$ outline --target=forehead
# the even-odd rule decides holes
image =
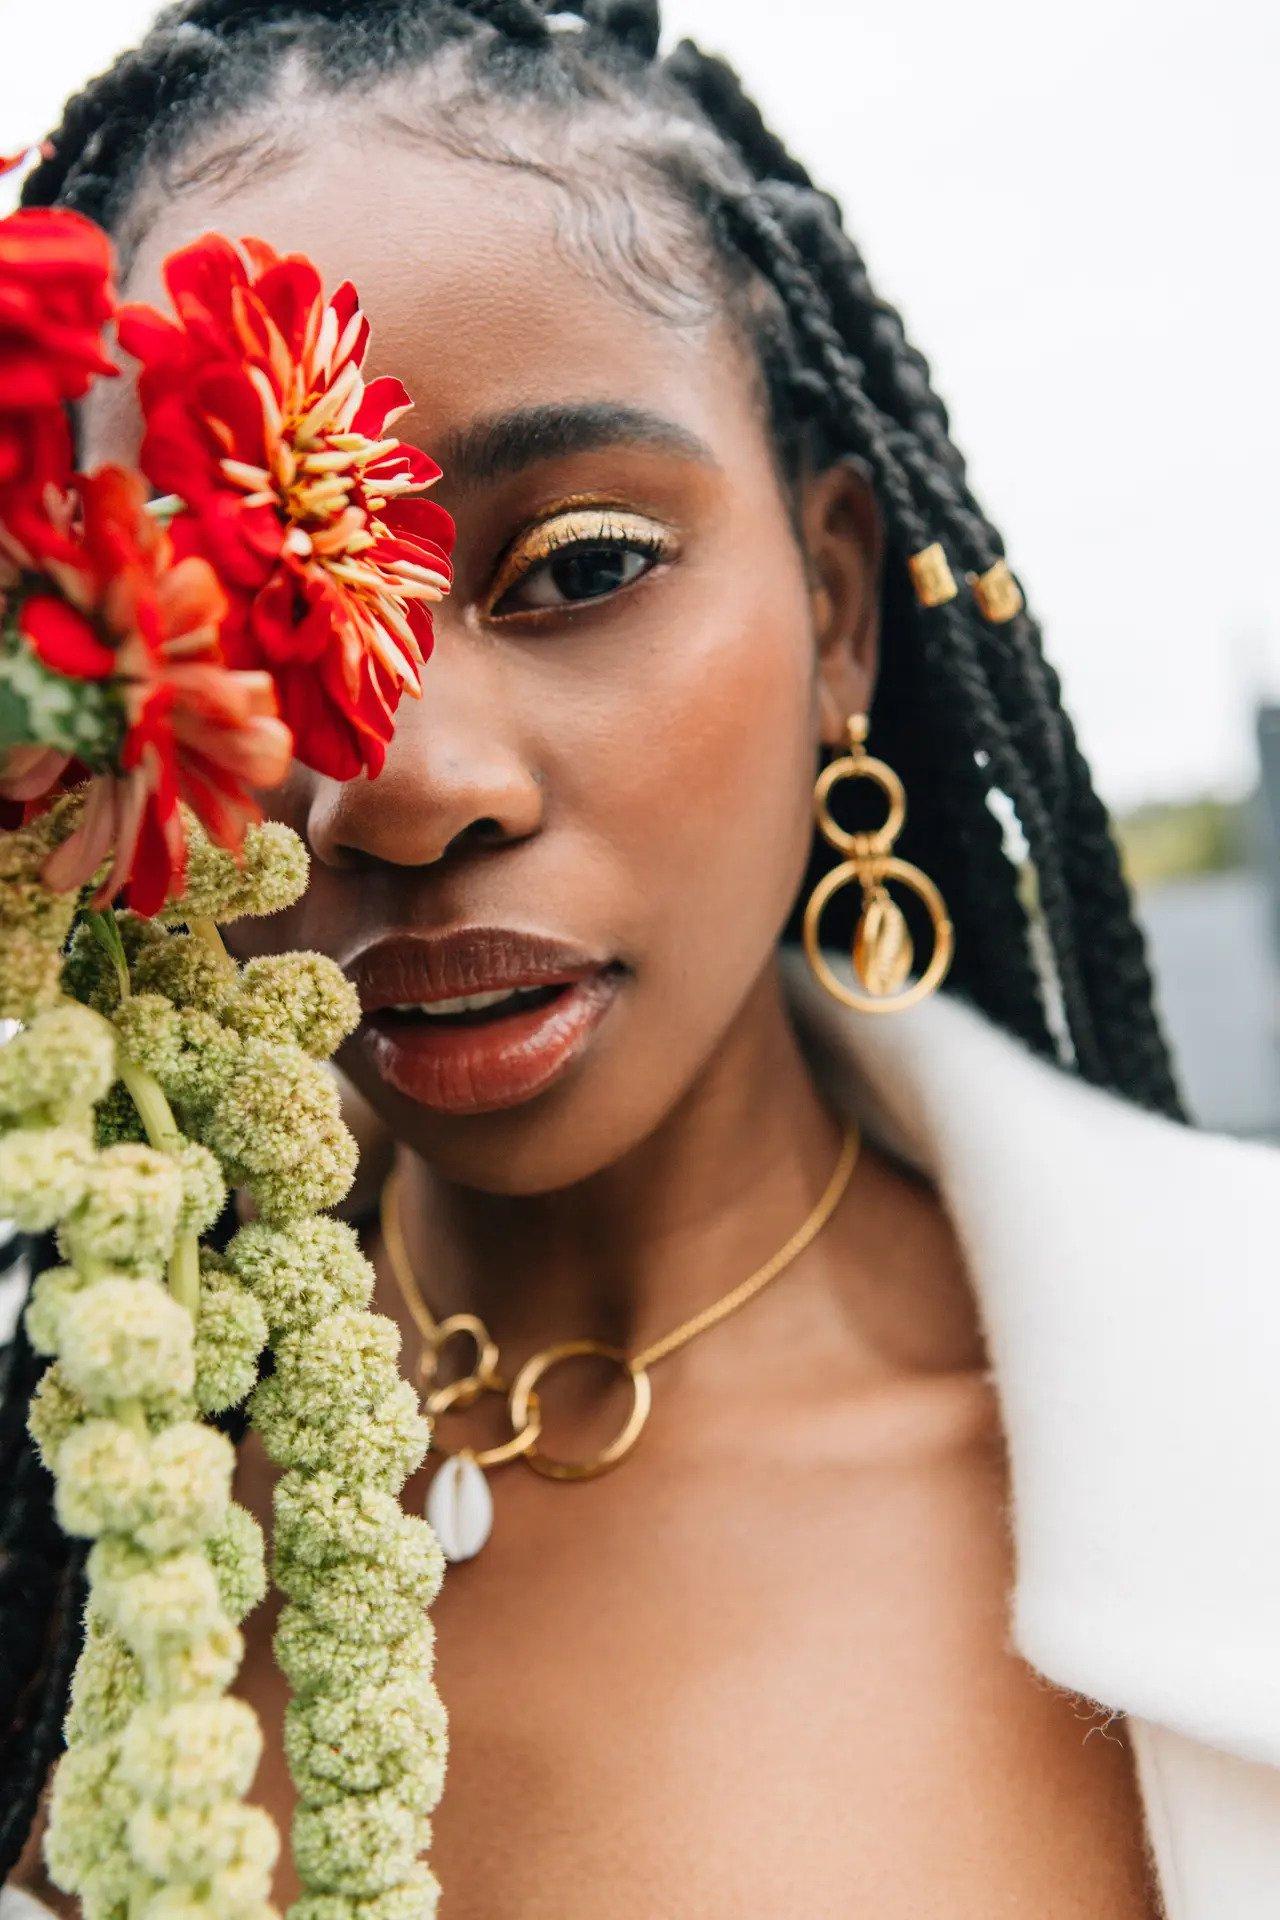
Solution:
[[[531,406],[595,400],[661,412],[728,454],[735,436],[760,432],[753,377],[746,350],[712,293],[696,313],[686,301],[683,318],[655,311],[616,271],[615,235],[602,250],[571,193],[527,168],[457,157],[428,144],[381,141],[372,125],[365,137],[353,126],[313,141],[303,158],[210,188],[188,187],[162,203],[132,254],[124,296],[165,305],[161,270],[166,255],[207,231],[259,236],[282,251],[303,251],[315,260],[330,291],[344,279],[354,280],[374,332],[368,372],[395,371],[414,393],[418,410],[403,423],[414,438],[458,435],[475,418]],[[127,382],[104,384],[86,423],[88,460],[120,456],[132,450],[136,421]],[[648,273],[680,241],[673,221],[655,212],[656,232],[643,252]],[[622,234],[634,236],[649,215],[617,193]],[[592,220],[602,203],[595,197],[588,204]]]

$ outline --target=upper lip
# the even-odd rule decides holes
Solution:
[[[396,1005],[425,1004],[469,994],[570,983],[600,970],[605,963],[575,944],[534,932],[491,926],[476,926],[443,933],[410,932],[386,936],[363,948],[345,968],[356,988],[365,1014]]]

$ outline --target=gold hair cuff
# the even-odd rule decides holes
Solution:
[[[946,603],[957,595],[958,587],[942,544],[935,542],[909,557],[907,562],[917,599],[922,606],[930,608]]]
[[[1022,611],[1025,604],[1024,597],[1006,561],[1002,557],[983,573],[969,576],[969,581],[980,612],[988,622],[997,624],[1009,621]]]

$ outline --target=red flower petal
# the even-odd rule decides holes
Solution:
[[[413,402],[402,382],[393,376],[381,376],[366,386],[362,402],[352,421],[352,430],[366,434],[373,440],[382,438],[388,425],[413,407]],[[440,477],[438,468],[434,477]]]
[[[323,300],[323,289],[319,274],[313,263],[302,255],[291,255],[279,261],[262,274],[253,289],[256,302],[273,322],[290,363],[300,357],[307,339],[314,311]]]
[[[248,274],[241,250],[222,234],[207,233],[186,247],[171,254],[164,264],[164,281],[178,314],[186,324],[201,320],[220,326],[230,325],[232,299],[235,289],[247,284]]]
[[[111,675],[117,662],[114,652],[102,643],[86,620],[63,601],[47,595],[34,595],[22,604],[19,614],[19,629],[43,663],[57,673],[76,679],[97,680]]]

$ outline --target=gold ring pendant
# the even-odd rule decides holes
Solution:
[[[623,1428],[610,1444],[585,1461],[564,1461],[544,1453],[533,1444],[523,1451],[523,1460],[531,1468],[550,1479],[564,1481],[585,1480],[603,1473],[620,1463],[634,1447],[648,1419],[652,1402],[650,1374],[620,1349],[588,1338],[559,1343],[532,1356],[516,1374],[509,1395],[511,1421],[517,1435],[522,1437],[538,1404],[535,1388],[548,1370],[570,1359],[591,1356],[610,1361],[629,1379],[632,1387],[632,1406]]]

